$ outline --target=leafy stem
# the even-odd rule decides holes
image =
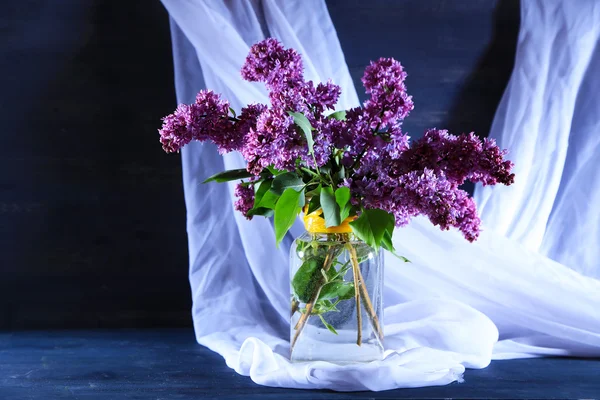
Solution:
[[[301,170],[313,176],[313,177],[320,178],[320,175],[317,173],[309,169],[304,167],[300,167],[300,171]]]
[[[341,277],[343,278],[349,269],[353,267],[350,264],[350,260],[347,260],[342,266],[336,273],[333,277],[330,278],[330,280],[335,280]]]
[[[295,327],[296,331],[292,339],[291,344],[291,351],[292,351],[299,336],[303,330],[307,321],[311,314],[324,284],[321,276],[321,278],[316,286],[316,287],[305,307],[305,312],[301,316],[298,322]],[[323,269],[326,273],[329,270],[333,263],[338,257],[337,250],[333,245],[329,250],[323,264]]]
[[[360,270],[356,250],[352,245],[347,244],[350,253],[350,257],[354,267],[355,277],[358,281],[358,285],[355,284],[357,293],[356,297],[357,301],[359,297],[362,298],[365,309],[370,319],[373,329],[380,340],[383,340],[383,332],[379,323],[377,315],[373,306],[368,292],[364,283],[364,279]],[[357,340],[357,344],[360,344],[361,337],[360,332],[360,324],[359,326],[359,331]],[[357,312],[359,311],[358,304],[357,306]]]
[[[322,314],[319,314],[319,317],[324,326],[333,333],[337,335],[339,335],[338,334],[334,327],[325,321],[325,320]]]
[[[350,258],[352,262],[355,294],[356,309],[357,321],[357,345],[361,347],[362,341],[362,317],[360,299],[360,288],[361,283],[359,277],[360,270],[356,254],[356,250],[354,248],[350,243],[346,243],[346,247],[350,254]]]

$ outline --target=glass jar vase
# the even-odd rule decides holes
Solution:
[[[290,356],[292,362],[311,361],[326,361],[339,363],[366,362],[383,359],[383,345],[382,305],[383,289],[383,256],[353,235],[348,224],[351,219],[345,221],[338,227],[324,228],[324,224],[317,220],[317,227],[308,220],[311,216],[305,216],[305,225],[308,231],[294,241],[290,251],[290,263],[291,295]]]

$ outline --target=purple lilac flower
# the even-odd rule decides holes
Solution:
[[[246,144],[250,130],[256,128],[257,118],[268,108],[261,104],[251,104],[246,107],[242,108],[241,112],[235,124],[230,124],[228,129],[224,129],[220,132],[216,132],[211,139],[217,145],[218,149],[221,154],[233,151],[242,151]]]
[[[249,162],[248,167],[248,171],[256,175],[260,174],[263,168],[274,165],[276,169],[293,171],[295,168],[295,163],[297,158],[307,151],[306,147],[305,140],[297,131],[293,122],[293,118],[281,109],[268,109],[261,114],[257,120],[256,129],[251,129],[248,134],[246,144],[242,151],[244,158]]]
[[[249,171],[257,172],[268,165],[274,164],[277,169],[294,170],[296,158],[300,157],[307,166],[314,167],[315,160],[308,154],[306,140],[293,124],[293,120],[287,115],[287,111],[303,112],[314,128],[315,156],[318,167],[327,163],[331,155],[332,136],[326,120],[322,113],[327,109],[333,110],[341,92],[340,87],[330,82],[320,83],[315,87],[312,81],[304,82],[302,74],[302,63],[300,55],[292,49],[286,49],[274,39],[268,39],[254,45],[242,69],[242,76],[247,80],[265,82],[269,92],[272,108],[260,116],[256,129],[248,135],[247,148],[243,150],[243,155],[249,162]],[[324,129],[318,129],[322,125]]]
[[[308,81],[304,86],[302,92],[305,101],[316,114],[321,114],[328,109],[333,111],[341,93],[341,88],[330,81],[324,83],[320,83],[315,87],[312,81]]]
[[[423,171],[412,171],[398,178],[393,178],[387,175],[382,171],[383,175],[366,177],[348,182],[353,192],[362,195],[362,204],[367,208],[380,208],[395,216],[396,226],[403,226],[409,223],[412,217],[419,215],[426,215],[433,224],[444,230],[454,227],[458,228],[467,240],[473,241],[478,237],[480,221],[477,215],[475,204],[465,191],[457,188],[442,175],[437,175],[431,170],[427,169]]]
[[[372,147],[365,152],[352,179],[347,179],[346,184],[365,207],[382,209],[394,215],[397,226],[406,225],[414,215],[425,214],[433,224],[444,230],[452,226],[458,228],[468,241],[474,241],[478,236],[480,221],[477,215],[475,204],[468,194],[458,187],[467,179],[483,182],[489,184],[502,183],[509,185],[514,181],[514,175],[510,171],[513,164],[503,159],[505,153],[498,148],[493,141],[482,141],[473,134],[457,136],[451,135],[446,131],[431,130],[411,147],[408,146],[408,137],[397,127],[388,131],[389,139],[383,147],[372,141]]]
[[[350,146],[348,149],[348,155],[353,158],[358,157],[371,145],[374,139],[373,129],[371,126],[371,117],[362,107],[356,107],[347,111],[346,116],[346,121],[349,133],[351,134]]]
[[[405,84],[406,73],[399,62],[391,58],[381,58],[366,68],[362,81],[370,97],[364,105],[347,111],[345,122],[328,118],[323,114],[327,110],[334,110],[341,92],[339,86],[329,82],[316,84],[304,81],[301,57],[294,49],[285,49],[276,39],[268,39],[253,45],[242,69],[242,77],[247,80],[264,82],[268,90],[271,107],[257,103],[244,108],[237,120],[228,117],[228,103],[210,91],[201,91],[193,105],[180,105],[174,113],[164,118],[160,136],[165,151],[174,152],[192,140],[212,140],[221,153],[235,150],[240,151],[248,162],[248,170],[257,177],[263,169],[272,165],[277,169],[295,171],[298,162],[312,168],[328,163],[336,149],[342,150],[342,163],[346,168],[346,176],[342,184],[351,188],[353,205],[384,210],[394,215],[397,227],[405,225],[416,215],[424,215],[443,230],[456,226],[469,242],[477,239],[480,223],[473,200],[459,186],[467,179],[489,185],[500,183],[508,185],[514,181],[511,162],[504,159],[506,152],[500,149],[493,140],[480,140],[474,134],[455,136],[444,130],[432,129],[410,147],[409,138],[401,129],[402,121],[414,107],[411,96],[407,94]],[[314,156],[308,154],[306,139],[287,111],[302,112],[313,126]],[[254,193],[251,183],[237,185],[235,208],[246,215],[253,205]]]
[[[237,199],[234,205],[235,209],[243,214],[248,220],[252,220],[252,216],[248,216],[248,211],[253,208],[254,202],[255,193],[253,188],[254,187],[239,183],[234,190],[234,194]]]
[[[415,170],[422,170],[426,167],[437,172],[442,171],[455,186],[462,184],[467,179],[473,182],[481,182],[485,185],[492,185],[498,183],[509,185],[514,182],[514,175],[511,171],[513,163],[503,160],[506,152],[501,150],[492,139],[486,139],[482,142],[474,133],[457,136],[450,134],[445,130],[431,129],[408,150],[403,153],[404,171]]]
[[[399,159],[405,151],[409,150],[409,136],[404,133],[399,125],[393,127],[387,132],[389,136],[389,141],[383,150],[389,155],[390,159],[395,160]]]
[[[203,141],[212,139],[218,136],[225,130],[229,128],[228,114],[229,112],[229,103],[221,99],[219,95],[209,90],[202,90],[197,94],[195,103],[190,106],[190,121],[188,125],[193,134],[195,140]]]
[[[274,77],[279,77],[279,79],[275,78],[267,80],[266,86],[271,104],[273,108],[281,108],[290,111],[301,112],[310,115],[310,110],[308,100],[314,91],[311,81],[305,82],[302,77],[290,72],[283,74],[279,72],[274,74]],[[283,65],[278,71],[285,71]]]
[[[467,179],[477,182],[481,182],[485,185],[494,185],[500,183],[507,185],[514,183],[515,174],[511,172],[514,165],[510,160],[505,160],[504,157],[508,154],[508,150],[499,148],[494,139],[485,138],[483,142],[483,147],[480,159],[478,161],[478,171],[472,172]]]
[[[313,146],[314,158],[306,152],[303,156],[303,160],[306,166],[313,169],[315,165],[315,160],[318,167],[324,166],[331,158],[336,145],[334,143],[341,130],[345,122],[334,119],[326,118],[322,118],[318,120],[313,120],[312,125],[314,129],[312,133],[314,144]]]
[[[364,107],[365,111],[371,116],[372,122],[372,126],[378,126],[381,128],[390,127],[394,125],[405,118],[414,107],[412,97],[407,94],[404,81],[407,75],[402,66],[399,62],[392,58],[380,58],[379,60],[372,62],[365,70],[362,81],[367,93],[371,95],[370,99],[365,102]]]
[[[257,82],[265,82],[269,86],[277,85],[287,81],[301,80],[303,75],[303,66],[300,55],[293,49],[285,49],[281,43],[271,37],[253,45],[241,70],[242,78],[248,81]]]
[[[437,175],[431,170],[426,169],[422,172],[413,171],[401,177],[398,187],[391,193],[396,204],[407,209],[407,213],[411,215],[420,214],[426,215],[435,226],[439,226],[443,230],[447,230],[451,227],[457,227],[468,241],[472,242],[478,238],[480,221],[477,215],[475,204],[465,191],[457,188],[442,175]]]
[[[159,130],[160,140],[163,145],[163,149],[168,152],[177,152],[182,147],[192,140],[204,141],[209,140],[217,141],[231,129],[230,123],[228,119],[229,105],[227,101],[221,100],[220,96],[210,91],[203,91],[198,93],[195,103],[190,105],[180,104],[173,114],[166,116],[163,120],[163,127]]]
[[[185,104],[180,104],[174,113],[163,118],[163,123],[162,127],[159,131],[161,143],[164,151],[168,153],[178,152],[182,147],[190,142],[193,138],[192,132],[188,129],[189,113],[189,106]]]
[[[338,120],[331,118],[327,118],[320,126],[320,130],[326,135],[331,138],[332,143],[335,148],[342,149],[352,145],[353,141],[353,132],[350,131],[348,123],[346,121]]]
[[[269,38],[252,46],[245,63],[242,68],[242,76],[245,80],[265,82],[273,108],[279,108],[308,114],[314,112],[321,113],[326,109],[333,109],[342,90],[338,86],[330,82],[320,83],[315,87],[312,81],[304,82],[303,77],[303,67],[301,56],[293,49],[286,49],[275,39]]]

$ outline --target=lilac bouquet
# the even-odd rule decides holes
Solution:
[[[410,145],[409,138],[401,129],[401,123],[413,108],[412,97],[408,95],[404,81],[407,75],[400,63],[392,58],[381,58],[366,67],[362,81],[370,98],[360,107],[333,112],[342,89],[331,82],[317,84],[304,80],[301,56],[293,49],[286,49],[277,40],[270,38],[253,45],[240,73],[246,81],[265,82],[271,104],[250,104],[237,115],[226,100],[211,91],[201,91],[192,105],[181,104],[174,113],[164,118],[159,140],[166,152],[176,152],[192,140],[213,141],[221,153],[239,150],[248,163],[246,169],[226,171],[205,180],[219,182],[248,179],[237,184],[235,208],[250,219],[254,216],[273,216],[277,243],[281,241],[304,206],[308,214],[320,208],[327,227],[337,226],[348,217],[356,217],[351,224],[353,233],[372,247],[393,250],[391,240],[394,227],[408,224],[412,216],[422,214],[443,231],[456,226],[468,241],[477,240],[481,225],[473,200],[460,187],[466,180],[491,185],[498,183],[509,185],[513,182],[512,163],[504,159],[505,153],[490,139],[481,140],[472,133],[455,136],[444,130],[428,129],[422,138]]]
[[[362,353],[350,353],[347,346],[324,357],[341,361],[376,359],[383,354],[383,330],[380,325],[381,301],[371,297],[381,295],[381,273],[370,268],[379,262],[378,249],[383,248],[395,254],[392,242],[393,228],[408,224],[413,216],[424,215],[443,231],[455,226],[471,243],[480,233],[480,223],[474,202],[460,186],[467,180],[492,185],[499,183],[509,185],[513,182],[512,163],[504,159],[506,151],[499,149],[493,140],[479,138],[472,133],[455,136],[445,130],[431,129],[411,145],[408,137],[401,129],[401,123],[414,107],[405,87],[406,73],[399,62],[391,58],[381,58],[366,67],[362,81],[370,98],[360,107],[335,111],[335,106],[341,92],[340,87],[331,82],[317,84],[303,79],[303,67],[300,55],[294,49],[286,49],[274,38],[253,45],[241,71],[242,77],[250,82],[265,82],[271,104],[249,104],[238,114],[219,95],[209,91],[201,91],[192,105],[180,104],[174,113],[164,118],[159,138],[166,152],[176,152],[192,140],[214,142],[221,153],[240,151],[247,162],[247,169],[224,171],[205,180],[221,182],[237,180],[235,208],[251,220],[255,216],[273,217],[277,245],[281,241],[302,210],[309,236],[296,239],[291,251],[292,326],[291,337],[292,360],[305,360],[333,348],[331,341],[319,351],[301,346],[294,354],[296,343],[310,316],[320,316],[316,323],[334,333],[348,327],[347,319],[332,317],[333,312],[343,315],[356,315],[357,344]],[[371,326],[363,329],[363,313]],[[315,335],[310,343],[316,343],[323,336]]]

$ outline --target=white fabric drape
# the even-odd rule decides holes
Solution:
[[[600,3],[595,0],[580,0],[573,2],[554,0],[528,0],[523,3],[517,55],[512,76],[498,109],[490,136],[496,138],[501,147],[511,149],[511,158],[515,163],[516,183],[506,190],[495,190],[491,188],[477,188],[475,195],[483,220],[497,232],[589,276],[600,278],[600,127]]]
[[[585,277],[487,229],[476,244],[470,244],[454,232],[442,232],[419,218],[408,227],[399,230],[393,239],[399,252],[413,261],[407,265],[387,256],[385,276],[385,325],[387,357],[381,362],[348,366],[320,362],[293,364],[288,361],[289,287],[287,249],[291,239],[275,249],[273,228],[269,220],[257,218],[249,222],[233,210],[232,187],[217,184],[201,185],[203,178],[224,169],[243,167],[243,161],[237,153],[220,157],[212,145],[193,143],[182,150],[183,174],[187,212],[194,325],[198,342],[223,355],[228,366],[264,385],[303,388],[328,388],[336,390],[376,390],[446,384],[461,378],[464,368],[484,368],[493,358],[504,358],[546,355],[600,356],[600,315],[595,308],[600,302],[600,281]],[[303,53],[306,77],[320,82],[329,78],[342,86],[343,94],[338,107],[343,110],[359,103],[333,26],[323,1],[258,0],[254,1],[162,0],[171,17],[178,101],[191,103],[196,92],[205,86],[223,94],[237,110],[246,103],[268,101],[260,85],[241,81],[239,71],[251,44],[269,34]],[[524,13],[535,12],[536,3],[523,1]]]

